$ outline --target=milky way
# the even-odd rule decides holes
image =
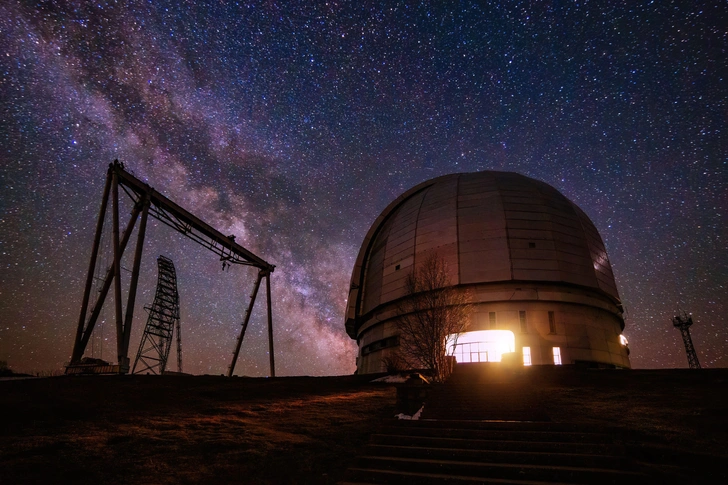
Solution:
[[[694,314],[693,341],[705,367],[728,366],[726,213],[728,204],[727,104],[728,8],[724,2],[643,2],[495,2],[459,2],[457,7],[398,2],[202,2],[9,2],[0,4],[0,128],[0,358],[16,370],[46,371],[60,368],[70,355],[107,164],[117,158],[140,178],[277,267],[271,281],[278,375],[352,373],[357,346],[344,333],[344,310],[352,266],[364,235],[380,211],[395,197],[417,183],[445,173],[487,170],[516,171],[552,184],[586,211],[604,237],[623,302],[633,367],[684,367],[688,364],[679,334],[670,323],[678,309]],[[226,371],[255,274],[241,267],[223,271],[216,257],[155,221],[150,221],[131,346],[136,350],[155,289],[157,255],[163,254],[175,260],[180,286],[184,366],[187,372],[220,374]],[[237,368],[239,375],[266,375],[268,358],[263,304],[256,308]],[[115,361],[112,311],[107,310],[86,354]]]

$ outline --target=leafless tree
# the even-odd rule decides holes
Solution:
[[[429,370],[437,383],[447,379],[451,371],[446,351],[446,341],[449,336],[464,332],[469,325],[471,313],[473,309],[470,292],[450,285],[446,264],[443,259],[435,255],[428,256],[420,267],[408,275],[406,281],[406,295],[398,305],[398,325],[400,332],[400,355],[410,367]]]

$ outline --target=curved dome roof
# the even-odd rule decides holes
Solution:
[[[566,283],[599,290],[619,301],[616,284],[603,242],[596,228],[585,213],[557,190],[545,183],[516,173],[488,171],[447,175],[420,184],[401,195],[382,212],[370,229],[361,247],[352,276],[347,318],[347,330],[353,334],[354,319],[404,295],[404,278],[417,264],[434,251],[448,263],[452,285],[512,281]]]

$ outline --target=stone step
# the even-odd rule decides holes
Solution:
[[[445,392],[457,395],[458,399],[470,399],[474,400],[479,399],[485,400],[502,401],[510,400],[514,398],[527,399],[531,398],[533,394],[529,392],[528,393],[520,392],[512,392],[505,389],[491,389],[488,388],[480,390],[468,389],[469,390],[450,389],[446,389],[442,391],[434,391],[432,395],[431,400],[447,402],[451,400],[441,397],[436,393],[441,392]]]
[[[386,434],[373,434],[370,443],[397,446],[420,446],[424,447],[503,451],[546,452],[567,453],[600,454],[612,456],[619,456],[623,454],[624,448],[620,445],[600,443],[557,442],[519,441],[503,440],[452,438]]]
[[[414,426],[410,427],[394,426],[383,426],[378,434],[386,434],[412,436],[493,440],[523,441],[532,442],[536,441],[545,442],[569,443],[573,442],[586,443],[613,443],[613,435],[606,433],[590,433],[578,431],[545,431],[523,430],[465,429],[442,428]]]
[[[480,477],[458,476],[459,475],[395,471],[389,470],[377,470],[352,468],[348,470],[347,475],[351,477],[348,481],[340,482],[340,485],[364,485],[387,484],[418,485],[455,485],[464,484],[471,485],[475,484],[484,485],[543,485],[547,482],[551,485],[560,485],[556,482],[549,482],[525,480],[512,480]]]
[[[418,446],[409,446],[378,444],[370,444],[365,447],[363,453],[368,456],[410,458],[493,463],[506,464],[520,464],[554,466],[564,466],[594,468],[608,468],[627,469],[631,467],[631,463],[625,457],[596,454],[574,453],[559,453],[552,450],[540,451],[488,450],[465,448]]]
[[[522,387],[526,384],[531,384],[527,380],[516,377],[504,377],[497,379],[491,379],[487,376],[474,375],[472,376],[457,376],[453,375],[445,383],[435,384],[440,388],[459,388],[478,389],[489,386],[495,386],[517,390],[525,393],[534,391],[532,387]]]
[[[475,383],[471,382],[453,383],[450,382],[439,387],[434,387],[433,392],[457,392],[466,395],[497,395],[498,393],[505,392],[514,395],[522,395],[524,396],[537,394],[534,389],[524,389],[523,385],[510,383],[505,384],[497,383]]]
[[[516,377],[501,377],[494,379],[487,376],[474,375],[472,376],[453,376],[445,383],[440,387],[455,388],[460,388],[477,389],[489,386],[499,386],[505,388],[517,389],[525,393],[534,390],[530,387],[520,387],[531,383],[524,379],[520,379]]]
[[[547,421],[548,417],[544,411],[530,408],[516,409],[509,407],[502,408],[484,405],[482,406],[471,406],[466,409],[454,409],[446,407],[425,407],[422,417],[429,419],[434,419],[447,420],[451,419],[458,420],[497,420],[516,421],[520,420],[527,421]]]
[[[439,392],[446,392],[455,395],[459,398],[485,399],[502,400],[515,398],[528,399],[533,397],[533,393],[511,392],[505,389],[490,389],[476,390],[470,389],[466,391],[465,390],[451,389],[446,389],[443,391],[434,390],[433,395],[435,399],[439,398],[437,394]],[[440,399],[445,401],[448,399],[440,398]]]
[[[428,401],[429,406],[445,405],[459,407],[463,407],[468,405],[477,404],[508,405],[518,407],[536,402],[535,400],[522,396],[501,396],[497,397],[489,396],[461,396],[454,394],[454,402],[443,399],[439,399],[431,396]]]
[[[532,409],[541,409],[535,401],[518,398],[512,399],[508,398],[502,401],[490,399],[466,399],[455,396],[455,403],[444,401],[441,402],[433,398],[426,402],[426,408],[430,409],[437,408],[445,408],[451,410],[462,410],[466,411],[470,409],[489,409],[487,408],[506,410],[510,409],[520,411]]]
[[[446,420],[428,419],[410,420],[390,419],[382,423],[392,426],[409,427],[464,429],[500,430],[539,431],[571,431],[603,433],[605,429],[604,426],[592,426],[576,425],[568,423],[559,423],[548,421],[526,421],[504,420]]]
[[[478,403],[485,404],[519,406],[537,402],[533,397],[525,395],[511,395],[507,394],[495,395],[476,394],[464,395],[452,392],[452,400],[438,397],[436,394],[429,397],[428,404],[432,406],[439,405],[466,406],[465,405]]]
[[[360,480],[368,475],[362,470],[389,470],[399,472],[411,472],[486,478],[573,483],[608,484],[618,483],[624,485],[635,483],[642,484],[649,481],[649,477],[641,473],[607,468],[591,468],[581,467],[491,463],[464,461],[424,459],[370,456],[363,455],[358,460],[359,465],[357,469],[362,471],[347,479]]]

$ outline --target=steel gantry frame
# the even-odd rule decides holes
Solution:
[[[218,255],[223,263],[228,265],[237,264],[258,268],[258,275],[245,314],[242,327],[228,371],[228,377],[232,375],[262,279],[266,278],[268,338],[269,344],[270,376],[275,377],[270,280],[270,275],[276,267],[235,242],[234,236],[226,236],[178,205],[125,170],[123,164],[115,160],[109,167],[97,223],[73,349],[70,363],[67,367],[66,373],[77,373],[84,353],[112,284],[114,284],[115,315],[118,368],[114,371],[125,375],[129,370],[128,352],[141,259],[148,217],[151,216]],[[87,319],[88,308],[108,204],[110,196],[112,201],[112,230],[113,264],[107,269],[98,297]],[[122,303],[121,260],[140,214],[141,218],[138,232],[125,311]],[[130,218],[124,230],[120,234],[119,199],[119,186],[131,198],[134,204]]]

